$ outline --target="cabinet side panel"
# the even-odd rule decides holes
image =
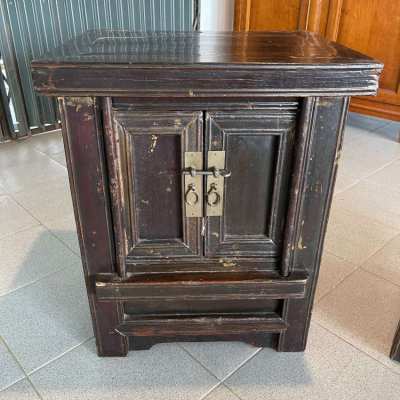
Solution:
[[[286,300],[283,312],[283,318],[289,325],[289,329],[280,335],[278,350],[283,351],[301,351],[305,349],[311,314],[311,312],[318,275],[325,234],[336,175],[337,165],[341,149],[343,130],[348,107],[348,98],[310,98],[305,100],[304,107],[310,111],[309,118],[305,118],[302,123],[308,125],[307,132],[309,142],[308,163],[305,174],[301,178],[303,182],[299,207],[298,222],[291,238],[291,247],[293,251],[290,270],[307,270],[309,277],[306,290],[306,295],[304,299]]]
[[[60,109],[62,117],[63,136],[76,222],[86,283],[99,355],[125,355],[128,349],[127,340],[113,330],[120,320],[122,309],[119,303],[99,303],[95,298],[94,277],[96,273],[115,273],[114,249],[106,172],[101,126],[98,111],[97,101],[92,98],[74,98],[70,97],[60,99]]]

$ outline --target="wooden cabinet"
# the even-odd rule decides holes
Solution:
[[[90,32],[33,62],[33,77],[36,89],[42,94],[59,97],[68,168],[85,275],[99,355],[125,355],[129,349],[145,349],[159,342],[190,340],[240,340],[260,346],[273,346],[280,351],[302,351],[305,347],[319,265],[349,96],[375,93],[381,64],[343,47],[334,45],[311,33],[213,34],[200,33],[144,34],[107,32]]]
[[[292,0],[288,1],[272,0],[236,0],[235,21],[235,30],[242,31],[259,31],[274,30],[283,31],[306,30],[320,33],[328,39],[381,60],[385,66],[380,82],[380,88],[376,97],[353,98],[350,106],[353,111],[400,121],[400,2],[391,0]]]

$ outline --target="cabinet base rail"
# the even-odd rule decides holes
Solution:
[[[134,301],[165,300],[211,300],[270,299],[304,298],[308,276],[305,272],[296,272],[287,277],[283,277],[279,273],[269,274],[253,272],[249,273],[211,274],[208,276],[192,274],[182,274],[138,276],[122,278],[116,274],[98,274],[95,278],[95,289],[97,301]]]

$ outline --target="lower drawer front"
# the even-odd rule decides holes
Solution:
[[[159,301],[155,300],[147,301],[124,302],[124,312],[127,316],[132,317],[155,315],[167,317],[174,316],[179,316],[202,315],[206,316],[221,315],[234,315],[260,313],[275,313],[280,314],[283,302],[282,300],[265,300],[261,301],[248,299],[250,300],[225,300],[221,301],[205,300],[180,300],[179,302],[175,300],[167,300]]]
[[[182,336],[194,336],[199,337],[213,335],[219,336],[230,335],[235,335],[255,333],[279,333],[287,329],[287,325],[280,316],[275,313],[265,313],[258,315],[250,315],[208,316],[200,315],[196,316],[178,317],[148,317],[126,318],[122,323],[117,326],[115,330],[122,335],[127,336],[143,337],[154,336],[171,337]]]

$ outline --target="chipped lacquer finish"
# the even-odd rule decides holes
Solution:
[[[33,62],[34,84],[40,93],[60,96],[64,140],[86,281],[99,355],[125,355],[128,350],[145,349],[158,342],[208,340],[241,340],[259,346],[273,346],[280,351],[302,351],[305,347],[324,236],[340,150],[342,133],[350,94],[375,94],[381,64],[308,33],[278,34],[135,34],[116,32],[91,32]],[[194,214],[184,205],[188,181],[195,184],[204,199]],[[216,183],[223,196],[217,212],[207,211],[213,201],[207,198],[211,182]],[[213,175],[209,152],[224,152],[225,159],[217,166],[229,172],[229,176]],[[197,169],[207,175],[185,175],[185,164],[193,154],[200,154]]]

